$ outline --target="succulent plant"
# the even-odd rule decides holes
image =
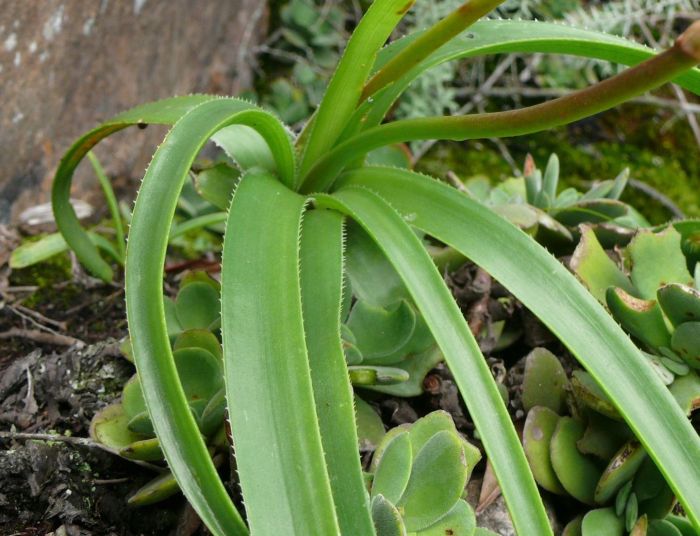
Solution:
[[[532,157],[528,155],[522,177],[510,178],[493,187],[486,177],[478,176],[466,180],[461,188],[467,195],[489,206],[496,212],[532,235],[540,242],[550,247],[558,248],[572,246],[578,234],[578,225],[585,223],[590,225],[605,243],[610,245],[623,241],[627,241],[636,228],[650,226],[647,220],[632,207],[619,199],[628,181],[629,170],[625,169],[613,180],[600,181],[584,194],[571,187],[558,193],[560,165],[557,155],[552,153],[544,172],[538,169]]]
[[[691,386],[700,386],[700,294],[697,280],[688,269],[691,265],[696,275],[700,274],[700,266],[692,256],[693,250],[686,245],[700,229],[700,222],[683,222],[685,237],[672,224],[656,232],[649,229],[639,230],[627,246],[612,258],[607,254],[590,228],[583,227],[581,240],[571,260],[571,268],[597,299],[606,305],[613,316],[644,350],[649,361],[687,413],[700,406],[700,398],[691,396]],[[691,256],[684,255],[684,249],[690,252]]]
[[[521,400],[527,415],[523,430],[523,446],[535,479],[542,488],[554,494],[570,496],[592,509],[572,520],[563,532],[564,536],[631,535],[636,536],[677,533],[661,531],[668,524],[685,524],[685,518],[670,516],[677,499],[654,463],[610,401],[587,372],[576,369],[568,379],[560,360],[545,348],[536,348],[526,358]],[[694,390],[694,399],[700,401],[700,383]]]
[[[434,536],[449,534],[465,536],[494,534],[484,529],[477,529],[475,515],[470,505],[463,499],[465,488],[474,467],[481,457],[480,451],[461,436],[457,431],[451,417],[445,411],[435,411],[413,423],[394,428],[387,433],[375,451],[368,476],[372,516],[376,530],[377,536],[389,536],[407,534]]]
[[[165,298],[166,319],[176,366],[189,407],[212,453],[229,448],[224,429],[225,403],[221,342],[217,336],[219,319],[219,283],[204,272],[192,272],[183,276],[176,299]],[[164,460],[159,441],[155,436],[153,424],[147,411],[139,377],[136,373],[125,385],[122,391],[120,402],[107,406],[95,415],[91,424],[91,435],[93,439],[128,459],[151,462],[159,462]],[[129,500],[129,504],[144,505],[164,499],[180,490],[174,479],[167,470],[133,494]],[[131,361],[131,348],[128,339],[122,346],[122,354]]]

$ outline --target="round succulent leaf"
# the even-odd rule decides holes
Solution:
[[[175,301],[168,297],[164,297],[164,313],[167,332],[171,342],[183,329],[177,316],[176,305]]]
[[[633,486],[633,490],[636,495],[639,502],[650,499],[660,494],[665,485],[665,481],[663,476],[651,458],[647,457],[643,462],[635,476]]]
[[[686,322],[700,321],[700,291],[692,287],[680,284],[671,284],[661,287],[657,292],[657,298],[660,305],[669,320],[675,327]]]
[[[91,421],[89,433],[91,438],[98,443],[113,449],[120,449],[144,438],[136,434],[128,428],[128,418],[124,411],[122,405],[117,403],[107,406],[96,413]]]
[[[128,418],[131,419],[137,415],[147,411],[146,405],[141,386],[140,380],[138,374],[134,374],[126,383],[123,388],[121,396],[121,403]]]
[[[665,522],[666,521],[674,525],[679,531],[683,536],[697,536],[697,533],[691,523],[687,518],[671,514],[665,518]]]
[[[401,510],[405,526],[408,531],[418,531],[427,528],[449,512],[461,496],[467,481],[467,468],[463,456],[463,448],[461,440],[456,434],[446,430],[437,433],[415,454],[411,474],[402,497],[397,505]]]
[[[648,532],[648,528],[649,522],[647,516],[640,516],[637,520],[629,534],[629,536],[647,536]]]
[[[582,226],[581,239],[570,260],[570,268],[578,277],[598,301],[605,304],[605,295],[608,287],[619,287],[631,294],[636,291],[627,277],[607,254],[600,244],[593,230],[587,226]]]
[[[204,283],[208,285],[213,289],[220,293],[221,289],[220,283],[205,271],[197,270],[185,273],[180,282],[179,290],[181,290],[193,283]]]
[[[646,453],[641,444],[637,440],[633,440],[626,443],[614,456],[610,461],[604,470],[595,490],[594,498],[597,504],[605,504],[613,498],[620,488],[633,479],[634,475],[646,457]]]
[[[620,224],[615,221],[609,221],[591,225],[592,228],[601,246],[606,249],[611,249],[628,244],[635,234],[636,230],[625,225]]]
[[[612,508],[603,508],[589,511],[583,518],[582,527],[582,536],[623,536],[625,531],[625,525],[623,520],[617,516]]]
[[[561,536],[582,536],[582,528],[583,516],[579,515],[570,521],[564,528]]]
[[[638,503],[636,495],[633,493],[631,493],[626,504],[624,515],[625,527],[627,531],[632,531],[635,525],[638,518]]]
[[[200,425],[200,430],[204,436],[209,436],[218,430],[224,421],[226,409],[226,405],[225,388],[221,388],[208,402],[201,414]]]
[[[374,524],[377,536],[406,536],[406,531],[401,516],[397,508],[389,501],[381,495],[377,495],[372,499],[371,506],[372,519]]]
[[[671,512],[676,504],[676,498],[672,490],[664,481],[661,490],[656,496],[644,501],[639,501],[638,509],[640,514],[646,515],[650,520],[657,519],[663,519]]]
[[[655,233],[650,230],[640,230],[630,243],[626,250],[626,255],[631,268],[631,279],[641,298],[650,299],[656,299],[658,289],[665,285],[676,283],[692,286],[693,280],[687,269],[686,260],[681,249],[681,236],[673,226],[668,226],[665,230]]]
[[[696,219],[694,220],[676,221],[671,225],[681,234],[681,248],[688,261],[688,265],[691,269],[696,263],[700,263],[700,220]]]
[[[670,522],[666,520],[658,519],[654,519],[650,521],[647,533],[648,536],[683,536],[682,532],[675,526]]]
[[[526,412],[537,406],[547,407],[556,413],[561,413],[565,408],[566,389],[568,384],[566,373],[561,363],[557,357],[545,348],[534,348],[526,358],[522,389],[522,401],[523,407]]]
[[[670,387],[670,391],[682,409],[689,417],[696,409],[700,408],[700,376],[697,372],[693,371],[686,375],[678,378],[677,377]]]
[[[221,210],[225,211],[229,208],[233,193],[240,178],[240,171],[232,167],[225,163],[219,163],[198,173],[195,178],[195,188],[202,197]]]
[[[375,364],[386,364],[382,361],[375,361],[379,358],[390,356],[401,350],[409,341],[414,331],[416,323],[416,314],[407,301],[402,300],[385,308],[374,306],[364,300],[358,300],[352,308],[348,321],[348,326],[355,336],[357,346],[363,356],[363,362]]]
[[[549,408],[544,407],[535,407],[530,410],[525,421],[523,432],[523,445],[525,453],[534,477],[537,483],[546,490],[558,494],[566,494],[565,490],[559,481],[552,466],[550,455],[550,442],[560,417]]]
[[[137,434],[144,436],[155,436],[153,424],[148,413],[145,411],[130,418],[127,424],[128,429]]]
[[[184,330],[195,329],[208,329],[215,320],[220,317],[220,297],[219,293],[213,286],[208,283],[200,281],[195,281],[190,283],[179,291],[175,302],[177,319]]]
[[[675,360],[665,357],[661,357],[660,360],[661,364],[676,376],[683,376],[687,375],[690,371],[690,367],[684,363],[680,363]]]
[[[360,366],[348,366],[348,372],[352,384],[358,386],[389,385],[393,385],[408,381],[410,377],[408,372],[400,368],[381,366],[358,365]]]
[[[398,503],[405,489],[411,474],[413,456],[408,432],[404,431],[394,437],[388,444],[375,471],[371,491],[371,497],[382,496],[393,504]]]
[[[173,352],[174,360],[182,386],[190,406],[202,404],[205,406],[208,402],[223,386],[222,367],[220,361],[208,351],[201,348],[182,348]],[[204,410],[204,406],[198,409]]]
[[[392,363],[392,367],[405,370],[408,374],[409,378],[404,382],[392,385],[380,385],[366,386],[366,388],[393,396],[404,397],[418,396],[424,393],[423,383],[426,376],[435,366],[443,360],[443,355],[437,346],[432,346],[423,351],[415,353],[409,353],[403,360]]]
[[[130,339],[127,337],[120,343],[119,348],[120,353],[128,362],[134,363],[133,352]]]
[[[158,439],[154,437],[133,442],[119,450],[119,454],[124,457],[132,460],[149,461],[160,461],[164,459],[164,455],[160,446],[160,443]]]
[[[617,516],[622,516],[626,509],[627,503],[629,499],[632,492],[633,481],[628,481],[617,493],[615,501],[615,512]],[[637,500],[635,494],[635,501]]]
[[[581,402],[587,407],[612,419],[622,421],[623,419],[608,397],[600,388],[591,375],[581,369],[573,372],[571,379],[571,384],[573,392],[577,400]]]
[[[179,487],[172,473],[166,472],[150,481],[138,490],[128,498],[127,503],[131,506],[144,506],[156,503],[164,500],[174,495],[180,491]]]
[[[375,450],[375,459],[383,438],[387,435],[382,420],[373,407],[356,395],[354,397],[355,413],[359,444],[360,451],[365,452]]]
[[[589,412],[587,419],[586,429],[583,436],[577,443],[577,447],[580,453],[593,455],[607,463],[632,435],[631,430],[626,426],[618,422],[596,412]]]
[[[578,201],[576,205],[558,210],[553,213],[555,219],[568,227],[576,227],[581,224],[592,224],[610,221],[627,215],[629,209],[626,204],[616,200],[610,199],[592,199]]]
[[[425,416],[420,418],[409,425],[409,435],[412,447],[412,453],[417,454],[438,432],[447,431],[458,436],[457,430],[453,420],[450,414],[443,410],[438,410],[432,412]]]
[[[700,370],[700,322],[687,322],[676,327],[672,337],[671,345],[673,350],[679,354],[690,367]]]
[[[420,536],[443,536],[447,535],[462,536],[473,536],[476,529],[476,517],[472,507],[463,500],[460,499],[448,513],[435,523],[423,530],[416,533]]]
[[[576,444],[582,438],[584,431],[583,424],[570,417],[561,417],[558,421],[550,442],[550,455],[553,469],[563,488],[573,497],[586,504],[594,504],[594,493],[602,472],[594,461],[578,451]]]
[[[657,375],[664,385],[668,386],[672,384],[675,379],[675,375],[663,364],[660,357],[646,352],[642,351],[642,355],[646,358],[653,370]]]
[[[655,300],[643,300],[630,295],[620,288],[610,287],[606,292],[606,302],[612,315],[628,333],[646,345],[651,348],[667,347],[670,345],[671,335],[667,327],[661,307]]]
[[[178,335],[173,346],[173,350],[177,350],[185,348],[201,348],[208,351],[217,358],[221,359],[223,355],[221,345],[218,339],[212,332],[207,329],[192,329],[184,331]]]

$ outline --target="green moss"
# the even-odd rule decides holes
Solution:
[[[583,191],[588,189],[591,181],[612,179],[626,167],[630,167],[631,177],[651,186],[670,198],[688,217],[700,217],[700,161],[697,144],[687,123],[682,120],[673,122],[668,112],[643,105],[630,104],[570,127],[503,141],[520,166],[528,152],[534,156],[540,167],[544,166],[550,154],[556,151],[561,161],[561,188],[573,186]],[[466,142],[459,144],[442,143],[435,146],[418,165],[419,170],[442,178],[450,169],[462,177],[484,174],[494,180],[501,180],[511,175],[511,170],[495,146],[487,142]],[[671,215],[667,209],[644,193],[628,187],[623,198],[655,223],[667,221]]]

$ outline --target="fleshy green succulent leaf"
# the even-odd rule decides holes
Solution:
[[[165,459],[158,439],[156,438],[149,438],[136,441],[120,449],[119,454],[127,459],[146,461],[159,461]]]
[[[598,301],[605,303],[606,290],[610,287],[619,287],[629,294],[634,294],[635,290],[630,281],[606,253],[601,246],[592,228],[584,227],[581,234],[581,240],[570,261],[570,266],[572,270],[584,284]]]
[[[692,372],[684,376],[676,379],[670,387],[670,391],[684,412],[689,416],[695,410],[700,408],[700,377],[697,372]]]
[[[549,327],[591,373],[643,444],[648,454],[656,460],[681,500],[690,520],[700,528],[700,498],[696,491],[700,475],[700,439],[671,395],[630,340],[604,310],[561,264],[521,231],[489,210],[446,185],[407,171],[375,168],[366,168],[345,174],[342,184],[366,187],[391,200],[392,205],[402,213],[411,215],[412,225],[461,252],[483,268],[506,287]],[[508,248],[493,248],[498,243],[508,243]],[[523,273],[522,266],[528,266],[527,274]],[[491,457],[496,468],[498,463]]]
[[[596,412],[590,412],[588,415],[586,429],[584,435],[577,443],[577,447],[580,452],[584,454],[592,454],[607,463],[631,436],[631,432],[628,427],[620,425],[619,421],[616,421]]]
[[[606,508],[589,511],[584,517],[582,524],[582,536],[623,536],[625,532],[625,524],[623,520],[616,516],[613,508]]]
[[[583,435],[585,427],[579,422],[570,417],[561,417],[558,421],[550,442],[550,453],[552,466],[557,477],[565,490],[576,499],[586,504],[594,504],[594,493],[602,472],[593,461],[579,452],[576,445]]]
[[[373,530],[369,501],[365,488],[358,452],[358,437],[353,404],[353,396],[342,346],[340,326],[343,294],[343,217],[336,212],[317,210],[306,213],[302,227],[300,251],[300,272],[302,307],[313,393],[327,468],[341,533],[364,535],[373,535]],[[383,373],[376,373],[380,379],[385,380]]]
[[[400,384],[409,380],[409,373],[403,369],[399,368],[380,366],[361,365],[359,366],[349,366],[348,371],[351,383],[355,386],[367,387],[374,386],[384,386]]]
[[[678,353],[689,366],[695,369],[700,369],[700,322],[686,322],[677,327],[674,332],[671,341],[671,345],[673,350]]]
[[[621,416],[608,396],[602,390],[598,384],[588,372],[577,370],[572,374],[571,381],[572,390],[578,401],[582,402],[586,406],[612,419],[621,420]]]
[[[300,283],[298,270],[300,258],[298,244],[305,199],[286,188],[271,175],[260,170],[253,170],[243,177],[232,202],[224,241],[222,279],[222,328],[227,396],[238,471],[251,531],[266,534],[333,534],[339,531],[326,465],[318,462],[324,458],[314,400],[303,325]],[[265,444],[269,454],[261,460],[260,449]]]
[[[142,436],[133,433],[127,426],[129,418],[125,413],[122,404],[112,404],[104,408],[95,414],[90,425],[90,436],[97,442],[115,450],[123,448],[143,438]]]
[[[640,516],[631,531],[629,536],[648,536],[648,528],[649,522],[647,516]]]
[[[647,533],[648,536],[683,536],[680,530],[674,525],[670,522],[664,519],[654,519],[650,521]]]
[[[561,223],[569,227],[575,227],[581,224],[592,224],[606,222],[626,216],[629,210],[627,205],[619,201],[611,199],[592,199],[594,200],[579,201],[573,206],[557,210],[552,213],[555,219]]]
[[[416,324],[416,314],[408,302],[403,300],[386,308],[374,306],[362,300],[358,300],[352,308],[347,324],[355,336],[355,343],[363,357],[363,363],[374,364],[386,364],[382,361],[376,359],[393,355],[405,347],[413,334]]]
[[[659,495],[664,487],[665,482],[663,477],[651,458],[646,458],[640,467],[634,478],[633,491],[637,495],[638,501],[643,502]]]
[[[190,329],[179,334],[175,340],[172,350],[177,350],[185,348],[200,348],[205,350],[217,358],[222,358],[222,349],[219,341],[210,330],[198,328],[200,329]]]
[[[557,197],[557,187],[559,179],[560,168],[558,156],[553,153],[550,157],[546,167],[543,179],[542,193],[542,197],[538,199],[539,203],[538,206],[542,206],[545,196],[548,202],[545,206],[549,207],[554,199]]]
[[[618,491],[616,496],[615,503],[615,509],[616,515],[621,516],[624,514],[628,501],[632,492],[633,481],[630,480]],[[635,501],[636,499],[636,493],[635,495]]]
[[[562,536],[582,536],[582,528],[583,516],[579,515],[570,521],[563,529]]]
[[[259,167],[273,173],[278,171],[274,155],[263,137],[254,129],[245,125],[231,125],[220,130],[212,136],[212,141],[218,146],[244,171],[254,167]],[[228,208],[227,204],[224,209]]]
[[[443,536],[447,535],[462,536],[471,536],[475,535],[476,525],[476,516],[471,506],[463,500],[458,500],[454,507],[442,518],[432,525],[416,533],[421,536]]]
[[[376,468],[373,479],[371,493],[372,497],[380,495],[396,505],[401,498],[410,478],[413,461],[413,453],[408,432],[402,432],[391,439],[385,447],[380,460]]]
[[[316,197],[316,203],[330,206],[348,214],[372,236],[399,274],[428,325],[442,351],[484,443],[486,451],[493,464],[516,527],[524,533],[550,534],[551,530],[542,503],[535,499],[537,492],[518,438],[497,387],[470,330],[438,271],[417,237],[404,220],[379,197],[363,189],[349,188],[332,196],[320,195]]]
[[[401,515],[396,507],[389,501],[381,495],[377,495],[372,499],[371,506],[373,520],[375,527],[377,536],[406,536],[406,530]]]
[[[412,156],[406,145],[398,144],[384,147],[374,150],[367,155],[367,163],[371,165],[382,165],[407,169],[412,168]]]
[[[565,400],[568,381],[563,366],[557,357],[544,348],[535,348],[526,358],[522,389],[522,398],[523,408],[526,412],[536,406],[543,406],[547,407],[556,413],[562,413],[565,406]]]
[[[606,504],[617,492],[625,483],[631,481],[639,467],[646,457],[646,453],[640,444],[636,440],[632,440],[624,445],[609,462],[602,475],[595,490],[595,502],[599,504]]]
[[[566,492],[562,486],[552,466],[550,446],[552,437],[560,417],[548,407],[534,407],[528,412],[523,431],[523,442],[524,450],[534,477],[538,484],[548,491],[562,495]]]
[[[203,435],[210,436],[216,432],[221,426],[225,418],[226,407],[225,390],[223,387],[212,396],[211,396],[201,412],[200,425],[200,429]]]
[[[153,424],[147,411],[142,412],[137,414],[130,418],[127,424],[128,429],[144,437],[153,436],[155,433]]]
[[[150,481],[129,497],[127,501],[130,506],[144,506],[162,501],[178,493],[180,489],[176,480],[172,473],[167,472]]]
[[[387,260],[379,248],[361,228],[353,224],[349,224],[347,231],[347,255],[346,262],[348,275],[353,291],[360,300],[377,307],[385,307],[398,302],[408,297],[408,293],[396,271]]]
[[[141,413],[146,412],[146,405],[142,390],[141,384],[139,379],[138,374],[134,374],[123,387],[121,398],[121,403],[124,409],[126,416],[130,419]]]
[[[441,431],[434,435],[414,456],[410,478],[398,503],[407,531],[418,531],[427,528],[450,511],[462,494],[467,481],[467,469],[463,454],[462,442],[459,437],[448,431]],[[380,467],[389,451],[388,447],[382,459]]]
[[[189,404],[193,409],[197,409],[196,413],[200,416],[209,400],[223,387],[222,367],[219,359],[203,348],[189,347],[174,350],[173,356],[182,387]]]
[[[185,288],[189,285],[195,283],[204,283],[208,285],[218,293],[221,291],[221,284],[204,271],[192,271],[185,273],[180,283],[180,290]]]
[[[700,291],[688,286],[676,284],[671,284],[659,288],[657,292],[657,299],[667,317],[674,326],[678,326],[685,322],[695,322],[700,321]]]
[[[195,179],[195,187],[198,193],[206,200],[221,210],[227,210],[236,186],[240,178],[240,171],[224,163],[220,163],[212,167],[205,169],[198,173]]]
[[[175,301],[176,313],[179,323],[184,330],[197,329],[206,329],[219,317],[220,300],[219,293],[208,284],[201,282],[194,282],[180,289]]]
[[[366,402],[355,394],[354,401],[356,422],[357,424],[357,431],[360,450],[365,451],[371,451],[381,444],[386,433],[382,420],[375,410]]]
[[[625,527],[628,532],[633,530],[637,520],[639,511],[638,508],[638,502],[635,494],[631,493],[626,505],[624,515]]]
[[[682,536],[697,536],[697,534],[693,528],[691,523],[685,518],[680,516],[674,515],[669,515],[666,519],[669,523],[673,524],[680,532]]]
[[[662,286],[673,283],[692,285],[693,280],[686,267],[686,260],[681,250],[681,236],[672,225],[665,230],[657,233],[647,230],[641,230],[633,239],[626,249],[626,254],[631,267],[631,279],[640,297],[651,300],[656,299],[658,289]]]
[[[606,292],[606,302],[612,315],[622,326],[625,330],[650,348],[669,347],[671,336],[668,329],[660,305],[654,300],[647,300],[636,298],[630,295],[621,288],[609,287]]]

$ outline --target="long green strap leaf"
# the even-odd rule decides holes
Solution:
[[[361,20],[347,44],[345,51],[328,86],[322,101],[313,119],[309,124],[310,131],[302,136],[306,141],[300,166],[302,173],[309,169],[319,157],[332,147],[358,104],[364,84],[371,71],[378,52],[385,43],[400,20],[413,4],[415,0],[375,0]]]
[[[700,530],[700,439],[671,395],[627,336],[601,306],[567,269],[531,238],[517,228],[488,209],[446,185],[414,173],[396,169],[380,168],[367,168],[344,175],[343,183],[364,186],[391,200],[392,206],[411,219],[411,224],[460,251],[495,277],[543,321],[571,351],[596,380],[613,402],[668,480],[695,526]]]
[[[693,44],[700,39],[700,24],[692,26],[678,38],[671,48],[614,76],[571,94],[528,107],[507,111],[466,115],[427,117],[401,120],[375,127],[360,133],[336,146],[319,160],[302,180],[302,192],[327,191],[344,167],[373,149],[395,143],[428,139],[461,140],[495,137],[518,136],[542,131],[567,124],[609,109],[647,91],[654,89],[674,79],[700,62],[700,47]]]
[[[375,534],[370,512],[369,499],[364,482],[358,449],[358,441],[353,400],[353,392],[343,351],[340,330],[343,277],[343,217],[335,211],[314,210],[306,213],[302,227],[300,272],[304,322],[314,395],[325,456],[341,534],[362,536]]]
[[[543,535],[552,534],[546,514],[519,439],[493,377],[465,320],[438,271],[420,241],[400,215],[378,196],[364,188],[350,187],[341,190],[332,196],[322,194],[317,197],[319,203],[346,213],[360,224],[383,251],[401,277],[434,336],[457,383],[483,441],[487,453],[493,465],[515,526],[520,535]]]
[[[362,102],[350,121],[343,137],[379,125],[395,101],[415,79],[434,67],[446,62],[491,54],[508,53],[544,53],[571,55],[602,60],[629,66],[635,65],[655,55],[654,50],[629,40],[603,33],[571,27],[560,24],[529,21],[497,20],[484,20],[476,23],[470,27],[469,31],[458,36],[425,59],[388,87],[374,95],[371,101]],[[377,57],[376,68],[381,69],[415,41],[421,38],[424,32],[416,32],[385,47]],[[700,94],[700,70],[693,69],[677,77],[674,82],[694,93]]]
[[[251,533],[258,535],[338,535],[338,527],[328,474],[323,463],[323,452],[316,414],[304,334],[299,277],[299,234],[305,199],[287,188],[263,170],[254,170],[244,176],[233,198],[225,233],[222,269],[222,331],[224,352],[226,389],[238,471]]]
[[[186,113],[202,103],[218,97],[207,95],[191,95],[191,96],[171,98],[135,107],[107,121],[80,137],[63,156],[55,175],[52,190],[52,204],[57,227],[79,259],[92,274],[106,281],[110,281],[113,275],[111,267],[102,259],[97,250],[87,237],[86,232],[80,223],[70,202],[70,195],[73,174],[79,164],[92,147],[111,134],[134,125],[145,126],[149,124],[159,124],[172,125]]]
[[[293,152],[282,126],[270,115],[243,101],[232,99],[217,99],[203,103],[183,116],[175,125],[156,152],[143,180],[134,209],[127,248],[126,269],[126,292],[127,316],[136,365],[151,418],[170,468],[183,492],[209,529],[217,536],[246,534],[247,530],[218,476],[187,403],[175,366],[166,327],[163,300],[163,268],[171,225],[181,190],[196,156],[213,133],[230,124],[246,124],[255,128],[263,135],[279,156],[278,168],[294,171]]]
[[[126,235],[118,203],[114,191],[108,178],[101,164],[93,152],[89,152],[88,157],[99,182],[105,198],[115,231],[115,237],[116,249],[119,253],[120,259],[120,264],[124,263],[126,248],[125,235]]]

